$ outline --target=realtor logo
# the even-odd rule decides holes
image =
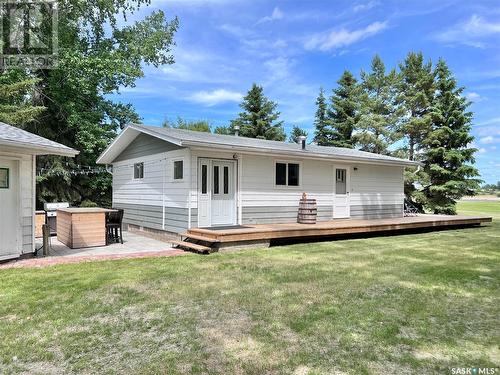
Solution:
[[[0,0],[0,69],[20,68],[37,69],[53,69],[57,64],[58,40],[58,19],[57,2],[53,0]]]

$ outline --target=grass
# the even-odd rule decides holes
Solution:
[[[35,269],[0,270],[0,373],[70,373],[149,374],[224,373],[323,374],[450,373],[452,367],[500,367],[499,332],[499,262],[500,224],[496,222],[485,227],[418,234],[295,245],[224,254],[96,262]],[[500,203],[464,202],[459,205],[460,213],[500,215]]]

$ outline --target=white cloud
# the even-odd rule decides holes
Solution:
[[[290,69],[293,62],[287,58],[283,57],[278,57],[265,61],[263,65],[265,66],[269,73],[268,81],[272,81],[281,80],[287,79],[290,75]]]
[[[474,92],[470,92],[465,95],[465,96],[468,100],[476,103],[482,100],[483,99],[478,93]]]
[[[224,84],[234,80],[236,70],[234,61],[229,61],[222,56],[213,51],[198,46],[192,45],[187,49],[177,46],[174,52],[175,60],[175,64],[163,66],[157,71],[152,69],[152,72],[161,73],[160,79],[166,79],[171,82],[177,82],[212,83]]]
[[[486,153],[486,149],[484,148],[479,148],[478,150],[478,154],[479,153],[481,154]]]
[[[496,141],[496,139],[492,136],[487,136],[479,139],[479,142],[484,144],[488,144],[495,143]]]
[[[277,20],[283,19],[284,15],[284,13],[276,6],[273,10],[272,14],[270,16],[266,16],[260,19],[257,23],[269,22]]]
[[[491,118],[487,120],[480,122],[474,125],[477,126],[486,126],[495,124],[499,123],[500,125],[500,117],[494,117],[496,118]]]
[[[239,102],[244,97],[241,93],[224,89],[217,89],[212,91],[199,91],[188,97],[188,99],[201,104],[208,106],[212,106],[223,103],[228,102]]]
[[[353,8],[353,12],[355,12],[355,13],[369,10],[379,5],[379,2],[377,1],[369,1],[369,2],[361,4],[355,5]]]
[[[461,44],[472,46],[478,48],[487,48],[487,43],[483,40],[486,38],[500,33],[500,21],[495,21],[491,22],[475,14],[474,14],[466,21],[458,24],[435,35],[435,39],[442,42]]]
[[[304,45],[307,50],[316,50],[327,51],[338,48],[347,46],[365,39],[378,33],[387,28],[387,22],[379,22],[377,21],[362,29],[350,30],[344,28],[311,35],[306,41]]]

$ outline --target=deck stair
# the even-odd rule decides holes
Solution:
[[[199,253],[207,254],[216,251],[215,244],[220,241],[216,239],[197,234],[187,233],[181,235],[182,241],[171,241],[174,246],[185,249],[189,251],[193,251]]]
[[[212,248],[205,246],[185,241],[182,241],[172,240],[171,243],[177,247],[196,252],[201,253],[208,253],[212,252]]]

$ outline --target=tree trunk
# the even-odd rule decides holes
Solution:
[[[414,153],[415,143],[414,138],[411,134],[409,137],[409,160],[413,161],[414,159]]]

